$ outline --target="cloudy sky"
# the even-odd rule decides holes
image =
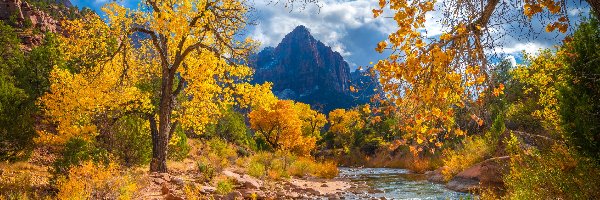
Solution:
[[[374,19],[371,10],[378,5],[379,0],[321,0],[316,4],[297,4],[293,7],[285,7],[282,0],[276,4],[277,0],[253,0],[254,11],[250,17],[255,20],[256,24],[247,28],[246,34],[252,38],[261,42],[262,47],[271,46],[276,46],[286,34],[293,30],[297,25],[303,25],[307,27],[315,38],[330,46],[341,54],[353,69],[359,66],[367,66],[371,62],[387,57],[387,55],[377,53],[374,49],[379,41],[384,40],[390,32],[395,31],[393,19],[380,18]],[[506,57],[517,58],[518,63],[522,50],[532,53],[541,48],[549,48],[559,43],[565,35],[554,33],[545,33],[543,24],[535,19],[527,31],[537,32],[527,37],[501,37],[500,47],[494,51],[504,53]],[[570,3],[568,12],[574,23],[582,16],[589,16],[589,6],[576,1]],[[437,13],[430,13],[426,25],[427,36],[436,37],[443,31],[437,22],[441,16]],[[70,0],[73,4],[79,7],[89,7],[98,11],[101,6],[111,0]],[[135,8],[140,0],[122,0],[118,2],[130,8]],[[517,9],[513,12],[522,12]]]

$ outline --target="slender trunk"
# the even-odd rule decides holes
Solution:
[[[174,75],[169,68],[163,68],[161,88],[161,98],[159,108],[159,118],[158,129],[153,137],[153,157],[150,166],[150,172],[159,172],[163,173],[167,172],[166,159],[167,161],[168,144],[170,136],[171,130],[171,113],[173,109],[174,100],[172,94]]]

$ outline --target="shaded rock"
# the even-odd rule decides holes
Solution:
[[[237,183],[241,184],[243,188],[252,189],[259,189],[262,185],[262,181],[256,179],[247,175],[242,175],[226,170],[222,172],[224,173],[223,174],[228,177],[234,179]]]
[[[161,192],[163,195],[171,193],[170,192],[170,190],[167,183],[166,182],[162,184],[161,187]]]
[[[238,191],[233,191],[226,195],[224,199],[229,200],[231,200],[242,199],[243,197],[242,193]]]
[[[447,166],[443,166],[433,171],[429,171],[425,172],[425,174],[427,177],[428,181],[435,183],[445,183],[444,176],[443,177],[442,172],[445,168],[449,168]]]
[[[462,192],[476,192],[482,187],[488,188],[489,187],[493,187],[501,189],[505,186],[502,179],[503,175],[507,173],[510,159],[507,155],[503,157],[498,157],[489,159],[476,164],[469,168],[461,172],[454,177],[446,184],[446,188],[457,191]]]
[[[200,190],[201,193],[206,194],[211,194],[215,192],[216,190],[216,188],[211,186],[202,186],[202,188]]]
[[[322,184],[321,187],[328,187],[328,185],[326,184]]]
[[[181,197],[179,197],[174,195],[170,193],[165,196],[165,200],[185,200]]]
[[[165,182],[165,180],[161,178],[152,178],[152,182],[153,182],[157,185],[163,185]]]
[[[178,177],[173,177],[171,180],[171,182],[179,186],[183,186],[184,184],[184,180],[182,178]]]

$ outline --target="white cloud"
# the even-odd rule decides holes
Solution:
[[[517,43],[510,45],[506,45],[495,47],[494,50],[496,53],[507,54],[518,54],[522,52],[525,52],[529,54],[534,54],[536,53],[541,49],[549,48],[548,47],[542,44],[534,42],[528,42],[526,43]]]
[[[334,1],[319,1],[320,9],[314,4],[306,5],[306,8],[302,10],[298,9],[291,10],[280,5],[275,5],[263,2],[255,4],[260,20],[251,32],[250,36],[255,39],[261,41],[263,47],[277,45],[286,34],[290,32],[298,25],[303,25],[307,27],[315,38],[330,46],[343,55],[350,55],[351,53],[341,40],[348,35],[349,31],[356,29],[370,29],[377,32],[386,33],[391,32],[392,25],[385,23],[383,18],[373,19],[373,15],[371,10],[377,6],[377,0]]]
[[[511,67],[515,67],[517,63],[516,59],[513,55],[509,55],[505,57],[504,60],[507,60],[511,65]]]

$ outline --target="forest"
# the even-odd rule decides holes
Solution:
[[[589,15],[573,19],[568,0],[468,0],[462,1],[408,0],[378,0],[378,7],[368,8],[374,17],[393,21],[392,32],[375,46],[363,48],[380,53],[386,57],[371,64],[369,74],[378,80],[382,91],[371,98],[370,103],[324,113],[306,103],[278,98],[272,91],[272,83],[255,84],[251,82],[254,69],[247,64],[260,45],[258,41],[240,36],[252,22],[253,2],[244,0],[143,0],[134,9],[112,1],[102,7],[103,15],[89,9],[78,9],[50,1],[27,0],[32,18],[0,8],[0,15],[8,12],[11,16],[0,21],[0,199],[361,199],[406,199],[399,196],[377,196],[387,191],[349,180],[344,174],[363,168],[405,169],[455,196],[433,196],[439,199],[600,199],[600,20],[600,2],[593,0],[582,1]],[[557,45],[530,53],[522,52],[522,62],[512,63],[496,50],[502,47],[494,38],[498,29],[516,37],[531,34],[524,27],[522,31],[508,30],[507,23],[526,24],[541,22],[545,32],[558,34]],[[433,37],[423,32],[430,12],[440,12],[445,17],[439,23],[445,32]],[[314,0],[279,0],[291,13],[303,5],[320,3]],[[56,19],[51,26],[39,25],[49,20],[40,16]]]

